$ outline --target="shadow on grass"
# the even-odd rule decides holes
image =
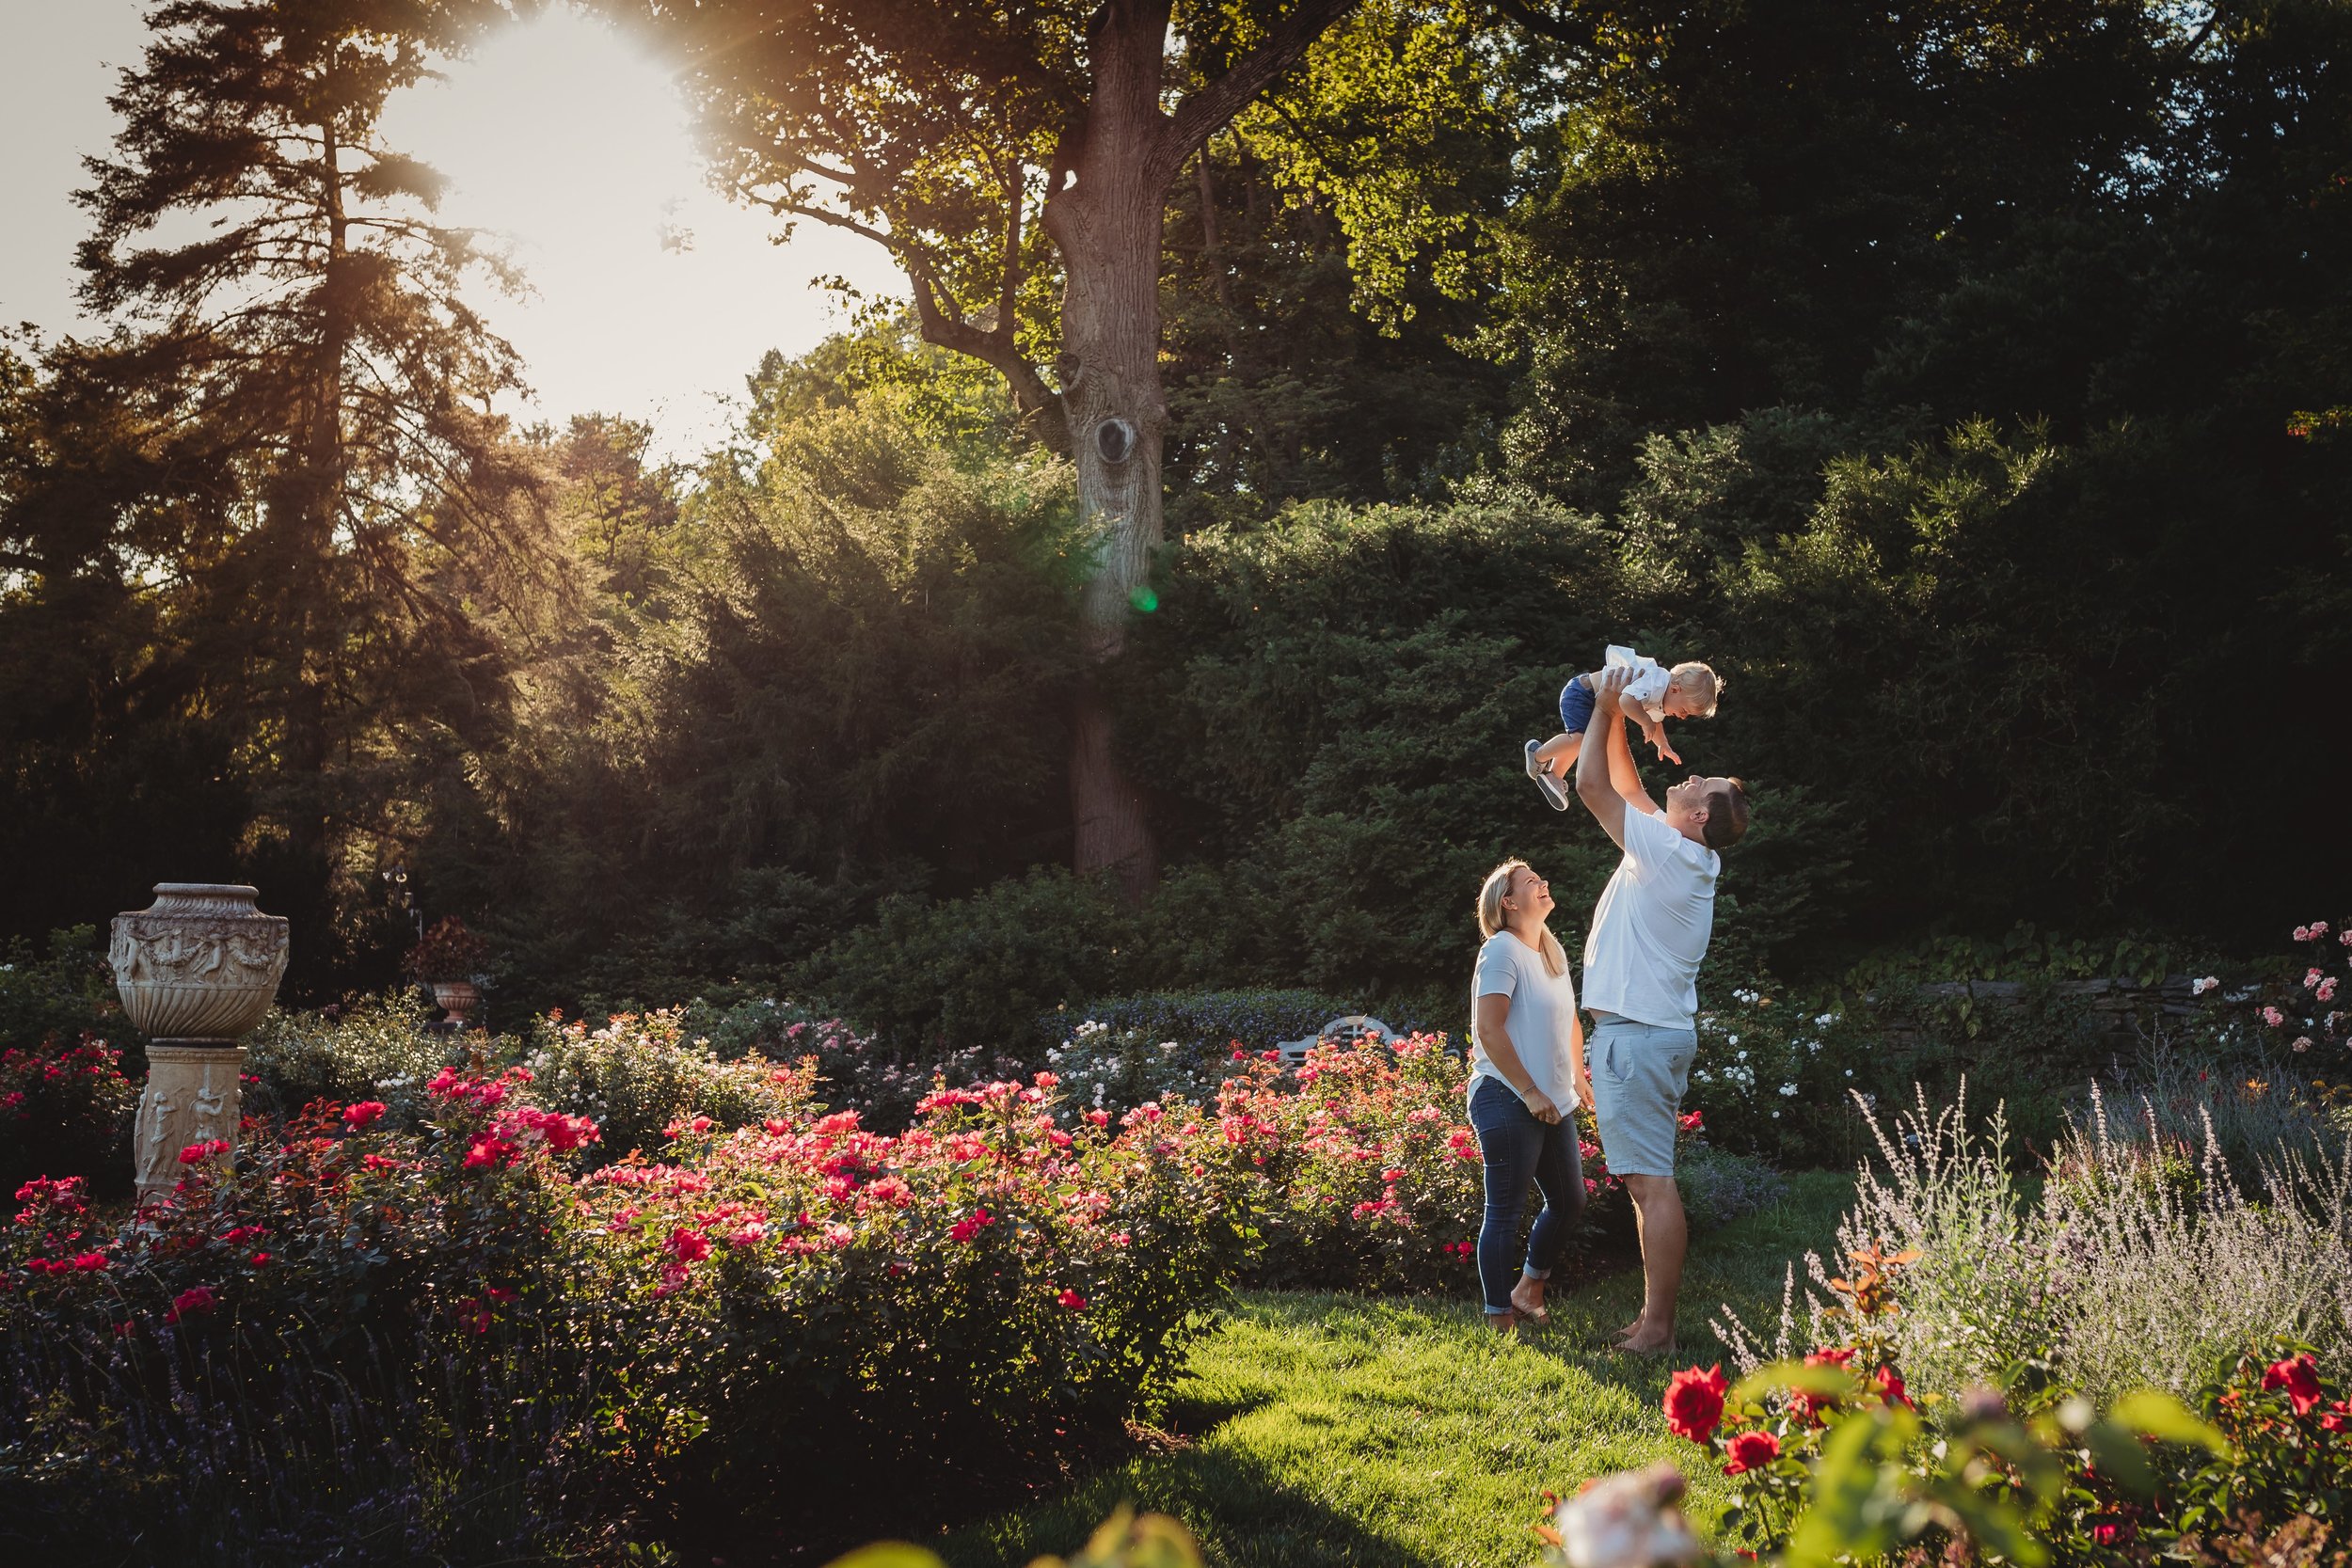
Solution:
[[[1721,1302],[1767,1333],[1778,1315],[1784,1267],[1807,1249],[1827,1250],[1852,1183],[1840,1176],[1795,1177],[1782,1205],[1694,1240],[1684,1291],[1686,1324],[1680,1354],[1653,1360],[1612,1354],[1606,1341],[1640,1305],[1639,1268],[1567,1285],[1554,1296],[1551,1327],[1513,1342],[1486,1335],[1474,1295],[1390,1298],[1290,1291],[1247,1292],[1216,1330],[1197,1345],[1164,1422],[1168,1436],[1056,1494],[939,1536],[934,1544],[955,1568],[1016,1568],[1041,1554],[1069,1554],[1121,1503],[1174,1515],[1196,1533],[1211,1568],[1349,1568],[1528,1561],[1543,1491],[1572,1492],[1586,1479],[1665,1459],[1683,1466],[1703,1504],[1728,1487],[1701,1451],[1666,1434],[1658,1402],[1673,1370],[1723,1357],[1706,1325]]]
[[[966,1529],[939,1544],[952,1568],[1018,1567],[1043,1554],[1068,1555],[1081,1545],[1101,1520],[1123,1503],[1178,1518],[1201,1538],[1209,1561],[1232,1568],[1298,1568],[1309,1564],[1343,1568],[1413,1568],[1426,1560],[1406,1544],[1389,1538],[1285,1481],[1274,1463],[1233,1449],[1202,1446],[1163,1453],[1082,1485],[1068,1497]]]

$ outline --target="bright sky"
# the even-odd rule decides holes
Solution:
[[[809,286],[814,277],[842,274],[868,292],[903,294],[903,283],[877,246],[808,224],[784,248],[771,244],[776,222],[715,194],[703,180],[680,99],[660,65],[597,24],[561,8],[489,40],[476,55],[387,108],[387,143],[436,166],[455,183],[442,216],[505,234],[536,293],[504,300],[484,286],[477,303],[521,353],[537,401],[510,410],[526,420],[596,410],[653,420],[665,453],[691,456],[723,434],[731,403],[767,348],[799,354],[839,324],[832,296]],[[141,0],[0,0],[0,322],[32,321],[53,336],[93,329],[74,306],[72,255],[85,225],[69,194],[86,181],[79,159],[108,150],[115,123],[103,101],[144,45]]]

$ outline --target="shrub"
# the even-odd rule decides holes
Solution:
[[[1414,1035],[1394,1042],[1319,1043],[1293,1073],[1269,1053],[1233,1053],[1205,1131],[1215,1138],[1202,1157],[1231,1164],[1254,1180],[1261,1240],[1250,1278],[1267,1286],[1370,1291],[1470,1291],[1476,1282],[1472,1254],[1484,1207],[1482,1151],[1466,1117],[1467,1066],[1439,1035]],[[1703,1153],[1686,1168],[1685,1190],[1695,1227],[1724,1222],[1771,1199],[1775,1179],[1741,1157]],[[1589,1249],[1599,1237],[1625,1239],[1631,1217],[1587,1124],[1581,1137],[1588,1194],[1595,1201],[1573,1245]],[[1685,1152],[1704,1149],[1700,1118],[1686,1117],[1680,1138]],[[1129,1114],[1130,1119],[1171,1114],[1148,1102]]]
[[[23,937],[12,937],[0,946],[0,1048],[30,1049],[63,1045],[91,1035],[118,1041],[129,1048],[135,1073],[143,1069],[142,1040],[123,1017],[95,927],[81,926],[51,931],[44,950],[38,951]]]
[[[1199,1160],[1199,1112],[1136,1117],[1117,1132],[1100,1114],[1055,1125],[1050,1073],[1030,1084],[998,1083],[929,1096],[917,1125],[897,1138],[864,1130],[855,1115],[800,1116],[723,1135],[714,1130],[678,1139],[675,1164],[618,1163],[584,1182],[589,1266],[609,1287],[596,1300],[600,1334],[630,1346],[647,1395],[676,1422],[707,1423],[680,1459],[734,1477],[794,1478],[779,1507],[810,1507],[823,1497],[812,1477],[847,1481],[887,1460],[901,1489],[909,1465],[1066,1429],[1098,1432],[1157,1397],[1176,1371],[1172,1353],[1239,1266],[1248,1239],[1247,1193],[1232,1169]]]
[[[412,979],[426,983],[469,980],[487,963],[488,945],[454,914],[437,922],[404,957],[402,970]]]
[[[534,1077],[534,1096],[547,1106],[591,1117],[603,1129],[602,1145],[611,1156],[663,1149],[682,1126],[728,1131],[797,1113],[810,1091],[807,1074],[755,1057],[722,1061],[704,1037],[686,1038],[684,1015],[675,1010],[658,1010],[642,1015],[617,1014],[594,1031],[582,1020],[565,1023],[552,1018],[536,1021],[525,1063]]]
[[[1670,1430],[1713,1451],[1739,1490],[1721,1520],[1741,1558],[1804,1565],[1879,1559],[2088,1563],[2147,1560],[2318,1562],[2352,1502],[2352,1401],[2308,1345],[2272,1338],[2227,1352],[2195,1390],[2197,1416],[2172,1395],[2142,1387],[2122,1393],[2103,1418],[2065,1369],[2048,1359],[2010,1363],[2006,1396],[1990,1386],[1928,1383],[1899,1353],[1909,1341],[1906,1283],[1932,1256],[1865,1245],[1846,1251],[1846,1277],[1827,1282],[1836,1305],[1814,1311],[1809,1351],[1796,1359],[1788,1312],[1770,1365],[1733,1318],[1725,1338],[1743,1378],[1731,1386],[1719,1367],[1675,1373],[1663,1402]],[[2265,1525],[2287,1520],[2316,1528],[2272,1537]]]
[[[1107,884],[1043,868],[996,884],[966,899],[936,902],[910,894],[882,899],[871,924],[848,932],[798,967],[792,976],[795,989],[874,1031],[906,1062],[929,1062],[951,1051],[1004,1049],[1008,1042],[1037,1041],[1015,1058],[1030,1069],[1041,1060],[1044,1042],[1034,1036],[1035,1019],[1116,980],[1138,961],[1133,939],[1134,920]]]
[[[1701,1051],[1691,1073],[1689,1101],[1704,1113],[1710,1137],[1724,1148],[1756,1154],[1775,1164],[1799,1168],[1849,1163],[1860,1148],[1853,1090],[1870,1093],[1881,1077],[1871,1058],[1876,1031],[1835,998],[1816,998],[1759,982],[1729,990],[1729,1003],[1700,1013],[1695,1022]]]
[[[767,1074],[769,1117],[733,1131],[688,1122],[658,1164],[637,1155],[574,1178],[603,1130],[552,1108],[531,1069],[475,1060],[427,1081],[421,1126],[397,1126],[381,1101],[313,1102],[276,1130],[255,1123],[232,1165],[216,1144],[190,1148],[177,1191],[120,1220],[93,1211],[75,1178],[27,1183],[0,1251],[0,1421],[25,1453],[84,1455],[8,1484],[27,1494],[9,1520],[53,1520],[63,1541],[104,1536],[72,1501],[115,1479],[157,1474],[191,1531],[273,1480],[293,1478],[394,1527],[447,1544],[445,1497],[389,1501],[362,1485],[377,1454],[379,1485],[471,1485],[446,1443],[453,1419],[471,1437],[536,1443],[546,1459],[502,1500],[510,1524],[481,1527],[510,1545],[557,1533],[586,1497],[723,1496],[782,1528],[824,1530],[845,1495],[899,1494],[924,1465],[1013,1445],[1048,1449],[1102,1433],[1166,1388],[1179,1346],[1238,1268],[1249,1235],[1248,1184],[1233,1166],[1202,1159],[1215,1125],[1185,1107],[1115,1131],[1100,1114],[1056,1126],[1050,1076],[930,1096],[914,1129],[894,1139],[814,1102],[814,1068],[721,1064]],[[336,1429],[337,1410],[283,1397],[342,1383],[383,1418],[366,1431]],[[315,1416],[339,1448],[322,1456],[292,1427]],[[638,1048],[635,1022],[611,1035],[622,1056]],[[280,1498],[267,1518],[301,1516]]]
[[[258,1090],[250,1109],[263,1114],[287,1115],[314,1100],[384,1101],[395,1126],[417,1126],[430,1107],[425,1086],[442,1068],[462,1064],[472,1050],[511,1055],[517,1047],[514,1040],[484,1042],[483,1036],[462,1037],[427,1027],[428,1010],[413,992],[397,990],[312,1011],[272,1011],[246,1039],[248,1090]]]
[[[129,1132],[139,1092],[121,1071],[121,1053],[86,1034],[77,1045],[63,1048],[46,1045],[0,1049],[0,1185],[10,1191],[29,1178],[81,1171],[98,1173],[109,1192],[129,1181]]]
[[[937,1085],[1017,1076],[1024,1069],[1017,1058],[975,1045],[930,1056],[894,1050],[874,1036],[857,1030],[838,1017],[820,1017],[803,1007],[769,999],[745,1001],[723,1009],[697,1003],[683,1011],[690,1030],[708,1041],[711,1052],[728,1061],[753,1053],[772,1061],[790,1062],[814,1056],[829,1104],[859,1113],[866,1125],[896,1129],[907,1125],[920,1101]]]
[[[2196,1154],[2196,1180],[2187,1186],[2149,1168],[2149,1143],[2116,1143],[2100,1117],[2067,1137],[2052,1161],[2057,1176],[2031,1195],[2010,1167],[2006,1126],[1997,1112],[1982,1133],[1968,1121],[1964,1100],[1937,1114],[1924,1097],[1888,1131],[1871,1118],[1881,1162],[1863,1170],[1854,1208],[1840,1224],[1839,1246],[1849,1253],[1875,1247],[1920,1254],[1891,1289],[1901,1314],[1890,1320],[1893,1354],[1932,1386],[1959,1389],[1994,1381],[2011,1365],[2046,1365],[2053,1378],[2102,1400],[2145,1385],[2188,1394],[2220,1354],[2280,1335],[2309,1338],[2333,1354],[2347,1348],[2352,1302],[2352,1146],[2325,1166],[2288,1157],[2260,1166],[2256,1195],[2245,1192],[2210,1140]],[[1818,1258],[1807,1256],[1814,1285],[1827,1291],[1830,1278]],[[1808,1291],[1817,1323],[1823,1308]]]
[[[1045,1053],[1046,1061],[1079,1097],[1120,1110],[1179,1093],[1198,1100],[1215,1091],[1234,1051],[1260,1052],[1292,1040],[1315,1037],[1321,1025],[1351,1009],[1305,990],[1161,992],[1089,1005],[1082,1013],[1065,1009],[1040,1021],[1041,1028],[1070,1027]]]
[[[1073,1018],[1094,1022],[1115,1033],[1132,1032],[1157,1040],[1173,1039],[1187,1047],[1224,1053],[1233,1045],[1257,1050],[1313,1036],[1331,1019],[1360,1013],[1363,1008],[1311,990],[1294,989],[1155,992],[1090,1002],[1082,1008],[1064,1008],[1040,1021],[1039,1028],[1048,1040],[1060,1040],[1071,1028]]]

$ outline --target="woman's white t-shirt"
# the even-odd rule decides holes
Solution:
[[[1492,1077],[1513,1088],[1475,1040],[1478,999],[1498,994],[1511,999],[1505,1025],[1511,1044],[1534,1083],[1565,1114],[1580,1105],[1574,1084],[1571,1049],[1576,1025],[1576,993],[1569,973],[1554,976],[1547,972],[1541,954],[1506,930],[1488,938],[1478,954],[1472,990],[1471,1092],[1479,1076]]]

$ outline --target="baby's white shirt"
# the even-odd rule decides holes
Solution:
[[[1626,646],[1613,644],[1606,647],[1603,668],[1625,667],[1635,673],[1622,693],[1622,701],[1635,704],[1644,709],[1655,722],[1664,722],[1662,704],[1671,681],[1671,673],[1655,660]]]

